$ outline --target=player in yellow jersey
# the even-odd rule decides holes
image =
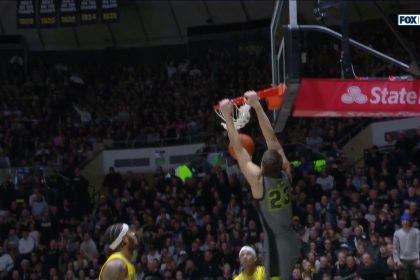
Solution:
[[[102,267],[99,276],[99,280],[132,280],[137,279],[135,268],[130,261],[133,256],[134,251],[138,244],[134,231],[130,230],[128,224],[118,223],[119,224],[114,224],[107,228],[105,235],[106,240],[110,243],[109,248],[114,252],[109,257]]]
[[[257,266],[257,258],[255,250],[249,246],[245,246],[240,249],[239,255],[240,263],[243,269],[241,273],[234,278],[234,280],[266,280],[266,275],[264,266]]]

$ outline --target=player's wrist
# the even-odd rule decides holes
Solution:
[[[262,110],[263,109],[261,104],[259,100],[258,102],[257,102],[253,105],[251,105],[252,108],[257,111],[258,110]]]
[[[228,115],[224,115],[226,123],[227,122],[233,122],[233,119],[232,114],[226,114]]]

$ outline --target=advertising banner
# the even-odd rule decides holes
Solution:
[[[299,117],[407,117],[420,116],[420,80],[402,81],[374,80],[349,80],[327,79],[303,79],[295,102],[293,115]]]

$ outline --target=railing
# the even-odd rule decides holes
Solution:
[[[98,200],[100,195],[99,191],[96,190],[94,186],[90,184],[88,180],[87,179],[88,185],[88,191],[90,196],[90,200],[93,204],[94,203]],[[68,177],[60,173],[57,174],[65,181],[67,186],[70,185],[71,181],[72,180]],[[45,182],[48,187],[48,177]]]
[[[344,161],[341,167],[343,171],[344,170],[346,174],[347,175],[354,175],[356,172],[356,166],[360,163],[365,160],[365,156],[361,156],[361,157],[355,160]]]
[[[340,147],[342,147],[344,145],[367,126],[368,125],[372,122],[372,119],[364,119],[357,124],[359,125],[357,125],[342,137],[337,141],[337,145]]]
[[[97,156],[104,150],[104,148],[100,148],[102,149],[99,149],[93,152],[93,154],[85,159],[80,163],[78,167],[79,167],[80,170],[82,170]]]
[[[68,186],[71,182],[71,178],[67,175],[59,172],[56,167],[48,166],[31,166],[29,167],[21,167],[5,169],[5,176],[12,176],[17,188],[23,187],[23,183],[26,175],[35,174],[41,178],[41,182],[46,189],[50,190],[48,183],[48,179],[56,170],[57,173],[64,182],[63,187]],[[290,161],[300,161],[304,157],[306,161],[312,161],[327,158],[325,154],[314,150],[307,146],[301,143],[294,144],[283,145],[287,156]],[[211,153],[219,153],[225,157],[226,163],[230,162],[230,157],[227,153],[227,147],[224,147],[213,145]],[[189,143],[202,142],[211,135],[199,135],[183,138]],[[100,192],[93,186],[89,183],[89,192],[91,196],[91,201],[94,202],[99,198]],[[258,146],[254,155],[254,160],[259,161],[265,149],[263,146]],[[160,139],[159,145],[166,146],[167,143],[172,143],[176,145],[173,138]],[[124,146],[127,148],[139,146],[140,143],[145,144],[141,141],[130,141],[130,147]],[[112,148],[122,147],[121,142],[115,141],[113,145],[108,146],[107,148],[114,147]],[[82,164],[85,165],[96,156],[93,156]],[[191,161],[197,166],[199,165],[197,161]],[[103,150],[98,150],[96,154],[101,152]]]
[[[338,278],[341,280],[351,280],[357,278],[358,278],[358,277],[357,273],[355,273],[348,275],[349,276],[345,276],[344,278]]]
[[[104,140],[104,149],[127,149],[140,148],[159,147],[190,144],[200,143],[204,142],[214,135],[204,134],[205,133],[197,135],[180,137],[178,138],[163,138],[156,141],[151,142],[146,140],[130,140],[124,141]],[[300,143],[295,143],[293,144],[286,144],[284,147],[289,157],[295,158],[298,157],[310,154],[317,157],[326,158],[326,155],[318,151],[313,150],[309,147],[304,144]],[[227,147],[221,147],[217,145],[213,145],[214,147],[213,152],[225,152],[227,149]],[[264,148],[258,146],[256,152],[261,152]]]
[[[305,157],[306,160],[310,161],[318,159],[326,159],[327,157],[325,154],[319,151],[315,150],[308,146],[304,144],[300,143],[296,143],[294,144],[287,144],[283,147],[287,156],[289,161],[295,160],[299,160],[302,158],[300,157]]]
[[[380,119],[376,118],[368,118],[366,119],[361,119],[361,120],[357,126],[356,126],[346,134],[338,140],[337,144],[341,147],[345,144],[353,137],[362,130],[370,124],[377,121],[380,121]],[[392,118],[393,120],[400,119],[405,119],[403,118]],[[387,118],[388,120],[390,119],[388,118]]]
[[[162,138],[158,140],[153,141],[143,140],[145,139],[139,140],[129,140],[117,141],[110,139],[105,139],[104,141],[105,149],[128,149],[139,148],[156,147],[169,146],[189,144],[193,144],[197,143],[204,142],[213,135],[202,133],[201,134],[191,135],[179,137],[174,137]]]
[[[25,176],[31,175],[35,175],[40,177],[41,184],[47,192],[53,191],[49,184],[49,178],[56,170],[56,174],[63,180],[63,185],[60,189],[65,190],[71,183],[71,178],[62,173],[57,171],[55,167],[47,166],[29,166],[23,167],[11,168],[7,170],[7,176],[11,176],[15,185],[17,190],[24,195],[29,194],[33,189],[24,189]],[[90,193],[91,202],[94,202],[98,194],[93,186],[89,184],[88,187],[89,195]]]

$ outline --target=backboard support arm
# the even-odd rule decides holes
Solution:
[[[404,70],[409,73],[416,76],[420,76],[420,71],[417,66],[413,63],[410,65],[376,50],[368,46],[350,38],[349,39],[349,43],[353,46],[366,52],[397,67]],[[317,25],[299,25],[299,30],[306,31],[315,31],[325,33],[333,37],[338,39],[342,39],[342,34],[339,33],[329,28],[323,26]]]

